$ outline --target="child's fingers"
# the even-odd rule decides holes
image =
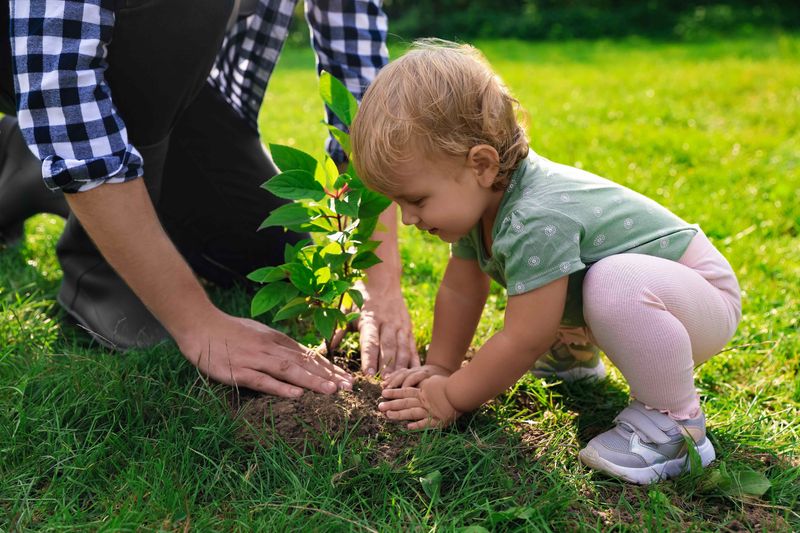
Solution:
[[[414,398],[419,398],[420,389],[412,387],[407,387],[405,388],[387,388],[382,391],[382,398],[393,400],[393,399]]]
[[[407,428],[411,430],[417,430],[429,428],[440,428],[442,425],[440,420],[427,416],[425,418],[408,424]]]
[[[428,373],[421,371],[415,372],[410,372],[402,383],[402,388],[411,387],[415,387],[430,376]]]
[[[409,369],[402,369],[394,372],[388,376],[387,375],[387,380],[382,383],[382,387],[385,389],[394,389],[398,388],[402,385],[406,378],[411,372]]]
[[[394,420],[411,420],[418,421],[422,419],[427,419],[429,415],[428,411],[422,407],[414,407],[414,408],[398,410],[388,411],[384,413],[387,418]]]
[[[418,398],[403,398],[379,403],[378,406],[379,410],[383,412],[404,410],[421,406],[421,404]]]

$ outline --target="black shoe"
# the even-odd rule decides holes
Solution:
[[[23,138],[15,117],[7,116],[0,119],[0,246],[14,244],[22,239],[24,221],[31,216],[40,213],[50,213],[65,217],[70,213],[62,192],[50,191],[44,184],[41,174],[41,163],[29,150]]]
[[[169,334],[127,285],[101,256],[75,217],[70,217],[58,245],[59,257],[64,275],[57,301],[76,322],[100,344],[114,350],[125,351],[136,348],[148,348],[169,340]]]

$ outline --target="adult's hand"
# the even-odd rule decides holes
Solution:
[[[360,333],[362,370],[365,374],[374,375],[379,371],[384,375],[399,369],[419,367],[420,362],[415,342],[410,316],[398,282],[396,286],[387,285],[375,287],[376,281],[369,283],[359,284],[358,288],[364,296],[364,302],[356,325]]]
[[[230,385],[244,387],[270,394],[286,397],[298,397],[307,389],[322,393],[329,394],[341,389],[352,389],[352,379],[350,375],[321,356],[301,345],[289,337],[256,321],[231,316],[215,309],[210,316],[198,320],[196,331],[186,332],[176,339],[182,354],[204,374],[217,381]]]
[[[399,369],[419,367],[420,363],[409,313],[401,291],[400,280],[402,270],[398,245],[396,204],[391,204],[379,218],[379,227],[371,238],[382,242],[375,252],[383,262],[368,269],[366,280],[357,287],[365,298],[356,326],[360,332],[361,352],[361,367],[364,374],[373,375],[378,372],[387,373]]]
[[[318,356],[311,356],[307,349],[285,336],[255,321],[230,316],[214,307],[189,267],[177,251],[161,227],[143,182],[139,179],[121,184],[107,184],[83,193],[67,195],[68,203],[104,256],[176,340],[184,356],[210,377],[221,382],[284,396],[302,395],[301,387],[327,393],[334,392],[338,386],[346,387],[351,381],[347,374]]]

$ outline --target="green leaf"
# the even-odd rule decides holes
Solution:
[[[300,251],[307,245],[312,241],[309,239],[302,239],[293,245],[289,243],[285,243],[284,254],[284,261],[287,263],[292,263],[298,256]],[[287,265],[283,265],[284,267]]]
[[[359,215],[359,203],[361,195],[361,191],[354,191],[352,190],[347,192],[343,200],[335,200],[335,207],[338,214],[353,218],[357,218]]]
[[[363,219],[366,218],[377,217],[391,204],[391,200],[383,195],[374,191],[367,189],[363,189],[358,216]]]
[[[373,240],[366,240],[368,241],[358,243],[358,252],[372,251],[376,250],[380,245],[383,241]]]
[[[347,291],[351,286],[349,282],[342,280],[336,280],[329,282],[319,296],[320,300],[330,305],[339,297]]]
[[[365,218],[359,218],[360,225],[359,223],[358,231],[354,234],[354,239],[362,242],[367,241],[374,232],[378,224],[379,220],[378,215],[373,217]]]
[[[348,313],[345,318],[347,323],[353,322],[359,318],[361,313],[359,312],[351,312],[353,313]]]
[[[442,478],[441,472],[439,470],[435,470],[427,475],[419,478],[422,488],[425,493],[431,500],[435,500],[439,494]]]
[[[320,253],[324,256],[329,255],[339,255],[343,253],[342,248],[340,244],[336,242],[331,242],[322,249]]]
[[[317,284],[324,284],[328,282],[331,278],[331,270],[329,266],[325,266],[315,271],[314,273]]]
[[[346,292],[352,299],[355,304],[358,308],[362,308],[364,301],[363,296],[359,290],[355,289],[351,289]]]
[[[346,185],[350,186],[349,185],[350,178],[349,174],[340,174],[334,183],[334,188],[337,192]]]
[[[309,209],[297,203],[291,203],[279,207],[273,210],[260,226],[259,230],[270,227],[283,227],[297,231],[304,231],[300,227],[311,221],[311,214]]]
[[[332,309],[318,308],[314,310],[313,316],[314,324],[323,339],[329,339],[331,338],[336,327],[336,317]]]
[[[276,196],[286,199],[295,200],[299,200],[310,199],[315,201],[319,201],[325,198],[326,194],[323,188],[315,179],[313,174],[305,170],[296,169],[284,172],[275,176],[261,186]]]
[[[771,487],[771,483],[767,477],[763,474],[748,467],[744,467],[732,474],[734,481],[734,485],[736,492],[743,496],[762,497]]]
[[[285,320],[291,318],[297,317],[311,308],[309,306],[304,297],[297,297],[286,303],[275,315],[273,319],[277,321]]]
[[[352,150],[350,142],[350,135],[335,126],[331,125],[327,125],[328,128],[332,135],[336,140],[342,147],[344,151],[348,156],[351,154]]]
[[[312,220],[311,225],[312,227],[308,228],[308,231],[319,232],[324,233],[328,233],[336,230],[335,222],[331,219],[327,218],[323,215],[319,213],[315,213],[314,217]]]
[[[307,295],[314,295],[316,290],[316,279],[313,270],[301,263],[293,263],[285,265],[286,270],[288,270],[291,283],[301,292]]]
[[[263,283],[267,283],[277,281],[285,278],[286,274],[281,268],[269,266],[270,267],[264,267],[256,270],[247,275],[247,278],[254,282]]]
[[[318,163],[316,159],[308,154],[302,151],[288,146],[276,144],[270,144],[269,147],[273,162],[283,172],[294,170],[302,170],[314,175]]]
[[[320,75],[320,94],[323,100],[334,113],[348,128],[352,123],[358,109],[358,104],[356,100],[344,84],[326,71],[322,71]]]
[[[260,289],[253,298],[251,305],[251,317],[256,317],[270,310],[276,306],[296,296],[298,290],[285,282],[277,282],[266,286]]]
[[[380,258],[373,252],[369,251],[357,254],[353,259],[351,264],[353,268],[363,270],[382,262]]]

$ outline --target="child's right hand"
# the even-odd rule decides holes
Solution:
[[[387,375],[381,384],[384,389],[402,388],[409,387],[416,387],[424,381],[433,376],[438,376],[449,377],[452,373],[450,370],[433,364],[427,364],[416,368],[404,369],[398,370]]]

